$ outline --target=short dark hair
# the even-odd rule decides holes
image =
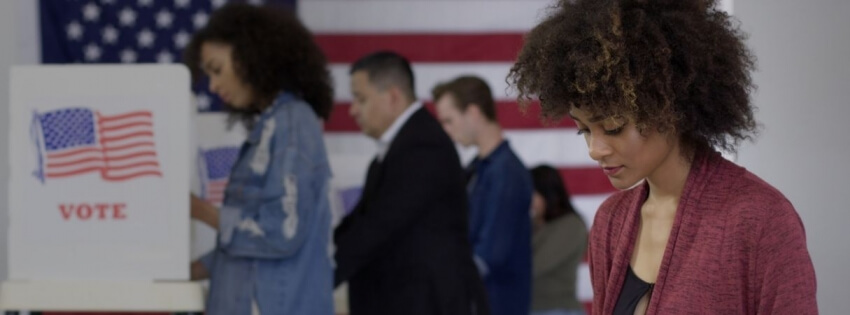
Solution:
[[[431,90],[434,102],[447,93],[455,98],[459,110],[465,112],[468,107],[473,104],[477,105],[488,120],[494,122],[497,120],[495,105],[490,87],[484,80],[476,76],[461,76],[451,81],[439,84]]]
[[[544,214],[544,222],[550,222],[562,216],[570,214],[577,214],[571,203],[569,194],[566,189],[560,172],[556,169],[547,165],[540,165],[531,170],[532,177],[535,191],[539,193],[546,202],[546,206]]]
[[[685,148],[684,152],[708,146],[733,151],[742,140],[750,140],[757,130],[749,95],[754,87],[750,78],[756,60],[744,43],[746,35],[741,32],[736,21],[726,13],[715,8],[716,0],[689,1],[673,0],[560,0],[553,13],[526,35],[523,48],[507,79],[518,89],[520,99],[524,104],[533,96],[539,97],[544,117],[561,118],[574,106],[595,116],[610,117],[618,116],[632,119],[640,129],[674,130]]]
[[[282,91],[293,93],[307,102],[318,116],[327,119],[333,107],[333,94],[332,83],[324,55],[310,33],[292,12],[281,8],[263,7],[235,3],[226,5],[214,11],[206,26],[195,33],[190,43],[184,51],[184,62],[191,70],[195,78],[201,75],[201,46],[206,42],[220,42],[233,46],[232,55],[236,75],[251,87],[260,101],[271,101]],[[244,121],[249,122],[269,104],[252,104],[247,111],[231,110],[243,115]]]
[[[401,89],[410,99],[415,99],[414,78],[412,69],[408,60],[400,54],[390,51],[379,51],[358,59],[351,67],[349,74],[362,70],[367,72],[370,82],[375,85],[380,89],[385,89],[391,86],[395,86]]]

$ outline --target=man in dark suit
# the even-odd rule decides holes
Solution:
[[[361,199],[351,214],[344,219],[335,231],[336,254],[335,286],[348,281],[350,315],[393,315],[397,314],[450,315],[477,315],[489,313],[484,289],[475,267],[468,238],[468,212],[463,173],[454,145],[437,121],[415,98],[412,71],[406,58],[391,52],[378,52],[358,60],[351,68],[351,86],[354,97],[350,112],[365,134],[378,141],[378,154],[370,166]]]

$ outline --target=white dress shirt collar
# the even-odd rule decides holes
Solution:
[[[421,101],[417,101],[408,106],[408,108],[400,115],[399,115],[386,131],[381,136],[378,140],[378,152],[377,156],[379,161],[383,159],[387,152],[390,145],[400,130],[413,114],[423,106]]]

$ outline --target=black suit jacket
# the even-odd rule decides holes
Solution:
[[[468,206],[462,169],[454,145],[433,116],[423,108],[414,113],[398,132],[381,163],[375,160],[370,167],[362,196],[352,213],[346,217],[335,231],[336,255],[335,285],[347,281],[349,285],[350,315],[408,315],[412,314],[435,315],[474,315],[489,314],[485,292],[472,258],[473,254],[468,238]]]

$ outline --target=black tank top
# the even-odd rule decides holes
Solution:
[[[637,306],[642,297],[647,293],[651,297],[654,284],[645,282],[637,276],[629,264],[623,286],[614,309],[613,315],[634,315]]]

